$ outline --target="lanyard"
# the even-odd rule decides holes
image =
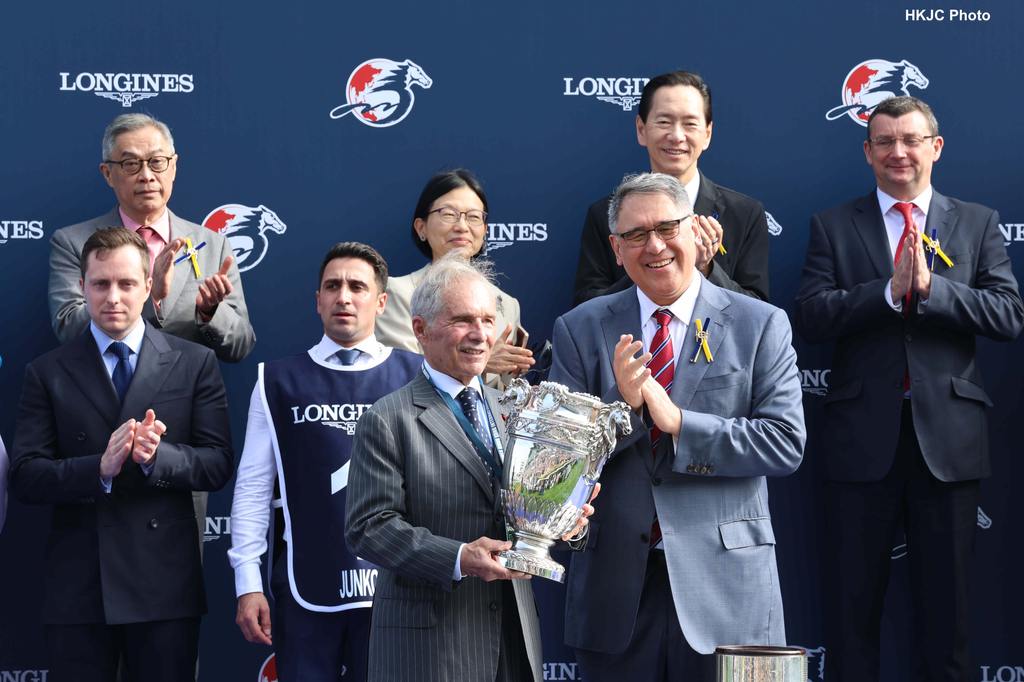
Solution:
[[[448,393],[437,387],[424,367],[422,367],[423,374],[454,415],[460,426],[468,438],[493,479],[500,483],[502,476],[502,466],[501,461],[504,455],[504,449],[500,439],[495,420],[488,403],[481,392],[481,398],[488,421],[488,425],[494,445],[500,459],[496,458],[494,453],[485,446],[476,430],[465,415],[462,409]]]

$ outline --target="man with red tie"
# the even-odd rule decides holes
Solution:
[[[735,643],[785,645],[785,630],[766,477],[790,475],[800,464],[805,438],[801,390],[789,323],[785,311],[707,280],[697,266],[701,232],[683,183],[668,174],[649,173],[625,178],[609,199],[607,240],[633,285],[625,290],[587,300],[554,322],[551,380],[610,402],[622,400],[631,406],[632,435],[619,439],[601,475],[602,487],[587,537],[577,542],[567,582],[565,643],[573,648],[584,678],[591,682],[713,680],[715,647]]]
[[[863,148],[878,188],[866,196],[813,216],[808,253],[797,298],[796,327],[811,342],[835,342],[829,396],[826,402],[820,442],[825,472],[827,544],[824,574],[827,678],[832,682],[879,680],[880,625],[894,535],[902,525],[906,531],[913,611],[917,680],[967,681],[968,677],[968,569],[976,519],[980,479],[990,475],[985,410],[991,404],[975,361],[977,336],[1012,341],[1024,327],[1024,309],[993,209],[941,195],[931,187],[931,170],[944,148],[936,119],[928,104],[908,96],[882,101],[871,115]]]

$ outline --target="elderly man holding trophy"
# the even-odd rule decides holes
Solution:
[[[714,679],[714,650],[722,645],[785,645],[784,621],[765,477],[789,475],[800,465],[806,436],[800,385],[788,318],[781,309],[711,284],[694,267],[699,230],[694,229],[691,203],[682,185],[671,176],[649,173],[626,178],[613,194],[609,207],[610,243],[634,285],[627,290],[587,301],[555,321],[554,353],[550,379],[570,391],[590,393],[605,403],[626,402],[632,433],[616,443],[600,475],[603,489],[581,550],[573,554],[567,585],[565,635],[588,681]]]

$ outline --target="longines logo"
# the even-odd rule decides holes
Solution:
[[[219,540],[223,536],[231,534],[231,516],[218,516],[212,517],[208,516],[205,518],[203,543]]]
[[[1016,665],[991,666],[987,665],[980,666],[981,676],[980,682],[1024,682],[1024,666]]]
[[[1009,246],[1013,242],[1024,242],[1024,223],[1000,223],[999,228],[1003,236],[1004,242],[1004,246]]]
[[[0,682],[47,682],[48,678],[48,669],[43,670],[0,670]]]
[[[130,73],[101,73],[81,72],[74,76],[69,72],[60,72],[60,91],[81,92],[91,92],[97,96],[120,102],[124,108],[130,107],[137,101],[154,97],[162,93],[192,93],[194,88],[193,74],[152,74]]]
[[[488,253],[511,245],[518,242],[541,242],[547,240],[547,223],[488,223],[487,248]]]
[[[11,240],[36,240],[41,239],[44,235],[43,222],[39,220],[0,220],[0,244],[4,244]]]
[[[304,407],[292,406],[293,424],[309,423],[319,423],[323,425],[344,430],[349,435],[354,435],[357,421],[366,410],[370,408],[371,404],[311,404]]]
[[[645,77],[585,77],[578,79],[571,77],[564,77],[564,96],[579,96],[594,97],[599,100],[620,106],[623,111],[631,111],[640,101],[643,87],[650,80]]]
[[[829,388],[829,381],[830,369],[800,369],[801,385],[804,392],[813,395],[821,397],[827,395]]]
[[[543,665],[543,679],[546,681],[555,681],[559,682],[568,681],[574,681],[583,679],[578,669],[578,664],[574,662],[545,662]]]

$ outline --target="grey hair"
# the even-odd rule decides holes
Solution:
[[[149,115],[141,113],[129,113],[117,116],[105,129],[102,140],[102,160],[111,159],[117,137],[123,134],[147,127],[153,127],[161,133],[171,148],[167,151],[172,154],[174,150],[174,142],[169,127],[164,123]]]
[[[421,317],[430,325],[438,316],[444,308],[444,296],[447,291],[468,280],[476,279],[492,285],[494,281],[493,265],[487,260],[468,261],[457,251],[452,251],[429,266],[424,276],[413,293],[410,305],[410,312],[413,317]]]
[[[658,173],[640,173],[642,174],[626,175],[612,194],[608,210],[608,218],[610,231],[615,235],[622,203],[626,197],[632,194],[661,194],[670,198],[683,213],[688,215],[692,210],[692,205],[683,184],[676,178],[666,174]]]

